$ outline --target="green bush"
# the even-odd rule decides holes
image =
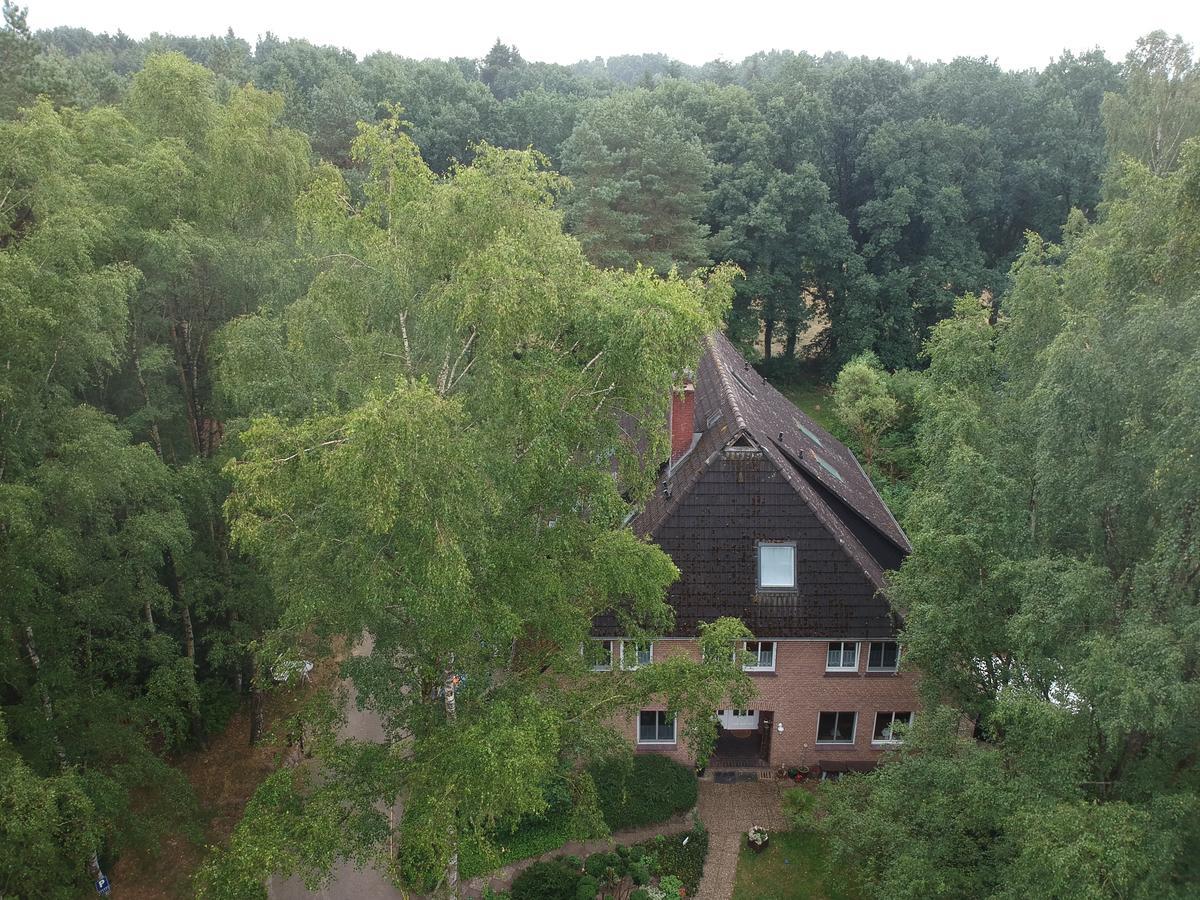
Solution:
[[[708,850],[708,834],[701,826],[687,833],[666,838],[660,835],[640,846],[649,851],[643,859],[650,872],[664,877],[675,876],[681,880],[689,896],[694,895],[699,884]]]
[[[487,839],[472,835],[465,836],[460,846],[460,874],[465,880],[489,872],[509,863],[545,853],[561,847],[573,838],[566,818],[559,817],[550,819],[535,819],[524,822],[513,831],[494,834]]]
[[[647,890],[643,888],[638,888],[631,893],[628,900],[650,900],[651,896]]]
[[[576,900],[595,900],[600,888],[600,884],[597,879],[589,875],[582,876],[578,883],[576,893]]]
[[[607,870],[612,869],[620,873],[624,868],[620,857],[614,853],[607,853],[601,852],[589,856],[584,864],[584,870],[589,875],[603,881]]]
[[[558,860],[577,871],[581,871],[583,866],[583,862],[578,856],[572,855],[566,855],[558,857]]]
[[[560,861],[534,863],[523,871],[513,882],[511,892],[513,900],[564,900],[575,897],[577,892],[580,876]]]
[[[697,797],[697,782],[693,770],[666,757],[657,755],[636,755],[630,764],[627,758],[614,758],[594,764],[589,770],[595,783],[602,813],[609,828],[614,831],[640,827],[665,821],[694,807]]]
[[[637,861],[631,863],[629,867],[629,874],[635,884],[640,886],[648,884],[650,880],[650,873],[649,868],[644,861]]]
[[[683,880],[673,875],[667,875],[662,877],[659,884],[659,888],[668,900],[678,900],[684,888]]]

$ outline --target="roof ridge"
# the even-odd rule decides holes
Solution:
[[[737,399],[731,375],[726,369],[725,363],[718,351],[716,335],[720,332],[713,332],[705,337],[705,342],[712,355],[721,383],[724,398],[731,408],[733,412],[734,419],[739,430],[747,430],[747,424],[740,405]]]

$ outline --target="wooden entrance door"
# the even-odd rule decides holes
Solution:
[[[761,759],[764,764],[769,764],[770,760],[770,751],[773,729],[773,711],[759,711],[759,718],[760,746],[760,755]]]

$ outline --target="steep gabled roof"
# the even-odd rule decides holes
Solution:
[[[651,536],[668,518],[717,456],[744,443],[768,458],[835,539],[877,587],[883,587],[883,572],[889,561],[901,558],[912,549],[905,535],[851,451],[788,400],[747,364],[723,334],[715,333],[706,338],[706,350],[698,368],[696,380],[696,428],[702,433],[690,452],[664,473],[664,480],[632,524],[637,532]]]
[[[911,552],[909,541],[852,452],[755,372],[722,333],[714,333],[708,337],[706,358],[711,357],[721,379],[723,402],[733,409],[740,424],[761,443],[773,445],[790,460],[798,471],[836,496],[876,531],[903,553]]]

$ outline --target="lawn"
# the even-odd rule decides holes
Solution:
[[[768,847],[760,853],[752,852],[744,843],[740,852],[733,900],[859,900],[863,895],[854,888],[843,873],[830,871],[827,850],[823,840],[816,834],[804,831],[778,831],[771,834]]]
[[[833,430],[834,420],[831,387],[814,380],[788,382],[782,381],[772,382],[779,391],[826,430]]]

